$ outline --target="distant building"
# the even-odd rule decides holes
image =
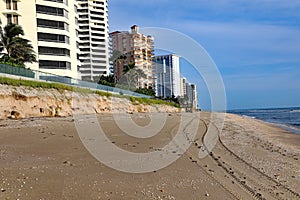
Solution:
[[[166,98],[170,98],[175,97],[182,96],[182,92],[180,74],[180,69],[179,56],[172,54],[171,55],[157,56],[154,57],[155,69],[154,68],[155,78],[155,88],[156,96]]]
[[[79,43],[79,49],[80,51],[79,58],[82,64],[79,68],[83,80],[92,81],[98,81],[101,75],[107,76],[110,72],[109,55],[109,41],[108,18],[108,7],[107,0],[77,0],[78,4],[78,11],[79,17],[78,21],[79,29],[78,36],[80,40]]]
[[[180,91],[181,95],[179,96],[184,97],[186,94],[186,85],[187,81],[186,83],[186,78],[180,78]]]
[[[114,76],[117,83],[123,75],[123,70],[125,65],[132,64],[136,66],[137,68],[142,70],[146,76],[146,78],[140,78],[136,86],[136,87],[141,88],[153,88],[153,59],[154,53],[153,38],[150,36],[146,36],[140,33],[137,25],[132,26],[130,31],[117,31],[110,33],[111,43],[111,49],[114,59],[113,66],[114,70]]]
[[[187,102],[187,107],[194,109],[197,109],[198,107],[198,98],[197,89],[195,84],[186,83],[186,97],[185,95]]]

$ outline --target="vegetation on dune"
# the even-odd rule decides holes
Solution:
[[[99,91],[94,91],[84,88],[75,87],[67,85],[57,83],[49,82],[44,82],[28,80],[18,79],[13,79],[4,77],[0,77],[0,84],[10,85],[15,86],[25,86],[35,88],[55,89],[61,91],[65,90],[70,91],[78,92],[83,93],[93,93],[97,94],[101,96],[105,96],[109,97],[113,95],[110,93]]]
[[[102,75],[99,80],[98,83],[98,84],[105,85],[113,87],[115,87],[114,77],[115,76],[111,75],[106,76]]]
[[[140,88],[134,91],[137,93],[138,93],[154,97],[155,95],[155,91],[151,88]]]
[[[72,91],[82,93],[93,93],[102,96],[110,97],[123,98],[129,99],[133,104],[141,104],[152,105],[150,104],[167,105],[177,107],[180,105],[173,102],[170,102],[161,100],[142,98],[125,96],[125,95],[114,94],[102,91],[96,90],[95,91],[88,89],[84,88],[80,88],[62,84],[57,83],[43,82],[29,80],[15,79],[8,78],[4,77],[0,77],[0,84],[10,85],[15,86],[24,86],[36,88],[54,89],[58,90],[62,92],[64,90]]]
[[[162,105],[167,105],[175,107],[180,108],[180,105],[173,102],[161,100],[155,99],[139,98],[134,97],[130,97],[130,101],[134,104],[144,104],[149,105],[153,104]]]

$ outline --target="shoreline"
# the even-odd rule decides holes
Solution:
[[[262,119],[258,119],[258,118],[245,115],[233,113],[228,112],[225,114],[231,114],[236,115],[241,117],[245,117],[245,118],[259,121],[263,123],[269,124],[269,125],[277,127],[290,132],[291,133],[295,134],[300,135],[300,129],[291,125],[278,123],[274,122],[272,122],[266,121]]]
[[[299,125],[300,121],[298,121],[298,120],[300,116],[295,114],[299,113],[299,111],[300,107],[286,107],[282,108],[268,108],[250,109],[246,109],[230,110],[225,113],[232,114],[234,114],[252,119],[261,120],[261,121],[269,124],[274,125],[283,129],[291,132],[296,134],[300,134],[300,127]],[[281,122],[283,121],[279,120],[282,116],[282,115],[287,118],[289,118],[293,121],[287,121]],[[271,115],[268,114],[271,113]],[[267,115],[267,120],[266,118]],[[274,119],[276,120],[271,120]],[[292,124],[295,123],[297,124]]]

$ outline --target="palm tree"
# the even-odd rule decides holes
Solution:
[[[6,51],[5,53],[1,53],[0,62],[10,63],[13,64],[24,67],[24,63],[30,63],[37,62],[35,53],[33,49],[33,47],[30,43],[30,41],[21,37],[22,36],[24,36],[24,32],[22,27],[18,25],[14,24],[9,24],[4,27],[4,31],[0,31],[0,52]]]

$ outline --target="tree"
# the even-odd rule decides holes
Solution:
[[[9,24],[4,27],[4,31],[1,30],[0,34],[0,51],[1,52],[0,62],[14,64],[12,65],[17,65],[23,67],[25,67],[25,63],[30,63],[37,62],[35,53],[33,49],[33,47],[30,43],[30,41],[21,37],[22,36],[24,36],[24,32],[22,27],[18,25],[14,24]],[[6,51],[3,53],[4,49]]]
[[[115,83],[117,83],[121,78],[124,72],[123,73],[124,64],[126,59],[126,55],[121,53],[119,50],[114,50],[111,57],[110,56],[110,60],[113,64],[114,78]]]
[[[123,76],[121,78],[118,83],[122,88],[127,89],[134,91],[138,88],[138,84],[140,79],[143,78],[147,78],[147,77],[143,70],[136,67],[134,64],[130,63],[130,64],[124,66]]]
[[[98,84],[112,86],[110,87],[115,87],[115,82],[114,84],[115,80],[114,82],[114,76],[112,75],[106,76],[102,75],[99,80],[98,83]]]

